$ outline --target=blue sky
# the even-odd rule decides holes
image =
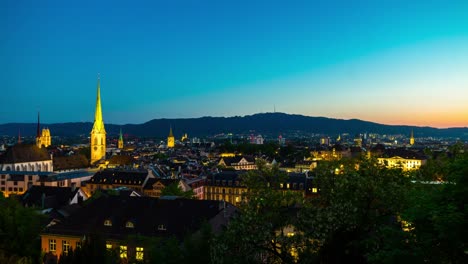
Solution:
[[[93,121],[97,72],[101,74],[101,91],[104,119],[107,124],[142,123],[154,118],[166,118],[243,115],[276,110],[281,112],[348,119],[355,118],[390,124],[430,125],[439,127],[468,126],[468,1],[277,1],[86,1],[8,1],[1,1],[0,81],[3,101],[0,105],[0,122],[34,122],[39,109],[44,123],[79,121]]]

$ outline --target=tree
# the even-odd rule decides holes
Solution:
[[[415,183],[410,196],[410,204],[403,215],[414,228],[410,231],[413,239],[410,241],[409,245],[412,250],[422,261],[432,263],[466,263],[468,257],[467,253],[468,247],[468,179],[468,153],[455,155],[446,165],[447,171],[446,182],[441,184]]]
[[[165,187],[161,192],[161,196],[176,196],[190,199],[194,199],[195,197],[193,190],[183,191],[179,185],[178,186],[178,182],[174,182]]]
[[[5,259],[9,259],[8,263],[14,262],[21,263],[38,263],[40,259],[41,250],[39,234],[41,230],[41,222],[44,218],[40,214],[33,209],[23,207],[15,198],[11,197],[7,198],[3,197],[3,193],[0,193],[0,258]]]
[[[378,165],[376,161],[363,158],[361,160],[353,161],[325,162],[320,164],[316,171],[315,178],[320,189],[320,196],[307,201],[299,219],[301,229],[309,240],[307,246],[308,250],[303,252],[302,258],[309,259],[317,257],[320,262],[331,263],[340,263],[345,261],[354,262],[370,262],[383,260],[375,255],[379,254],[385,258],[392,258],[392,252],[382,252],[389,249],[385,246],[396,239],[399,243],[403,243],[404,234],[398,219],[399,213],[403,210],[406,203],[408,187],[411,183],[408,177],[404,177],[400,169],[389,169]]]
[[[240,214],[233,220],[222,234],[215,238],[212,249],[212,261],[219,263],[256,263],[260,262],[275,263],[295,263],[295,251],[302,245],[300,233],[294,233],[295,218],[297,207],[302,201],[302,196],[296,193],[279,191],[279,185],[286,175],[279,171],[278,166],[267,167],[265,161],[259,160],[257,164],[258,170],[249,172],[243,176],[242,180],[248,191],[242,195],[247,202],[240,205]]]

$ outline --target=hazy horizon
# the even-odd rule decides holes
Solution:
[[[316,118],[323,118],[343,120],[358,120],[366,122],[370,122],[385,125],[403,126],[424,127],[429,127],[441,129],[454,128],[468,128],[468,126],[458,127],[447,127],[423,126],[407,124],[389,124],[376,122],[368,120],[365,120],[357,118],[348,118],[350,119],[328,117],[324,116],[313,116],[300,114],[280,112],[258,112],[260,113],[255,113],[243,115],[223,116],[209,116],[187,117],[170,117],[152,118],[143,122],[135,123],[112,123],[104,121],[105,124],[114,125],[140,125],[149,122],[153,120],[162,120],[169,119],[167,120],[178,119],[190,119],[207,118],[205,117],[212,118],[222,118],[243,117],[256,115],[263,114],[280,114],[293,115],[297,115]],[[93,123],[95,120],[88,120],[86,121],[76,121],[54,122],[49,122],[45,123],[41,121],[41,127],[46,125],[66,123]],[[13,124],[37,124],[37,115],[35,122],[12,122],[0,123],[0,125]]]

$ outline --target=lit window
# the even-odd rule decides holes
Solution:
[[[56,240],[54,239],[49,239],[49,251],[54,251],[55,253],[56,249]]]
[[[158,230],[166,230],[166,228],[164,224],[160,224],[159,226],[158,224]]]
[[[136,260],[143,260],[144,258],[144,248],[142,247],[136,247]]]
[[[107,250],[111,250],[113,248],[112,244],[110,244],[106,243],[106,248]]]
[[[69,249],[70,249],[70,245],[68,241],[64,240],[62,242],[62,250],[64,253],[68,253]]]
[[[290,184],[288,182],[287,184],[287,189],[291,188],[290,187]]]
[[[280,183],[280,188],[283,188],[283,183]]]
[[[293,232],[288,232],[287,235],[287,237],[292,237],[296,234]]]
[[[134,228],[134,226],[133,222],[129,221],[127,221],[126,224],[126,228]]]
[[[120,258],[127,258],[127,246],[120,246]]]
[[[107,219],[104,221],[104,226],[112,226],[112,224],[111,220]]]
[[[312,188],[312,192],[315,193],[317,193],[318,189],[317,191],[317,188]]]

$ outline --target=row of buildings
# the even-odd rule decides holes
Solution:
[[[90,146],[89,160],[78,154],[69,152],[65,155],[50,155],[55,151],[51,146],[50,131],[44,128],[40,134],[40,124],[38,116],[38,130],[35,145],[17,144],[7,149],[0,157],[0,189],[5,196],[18,196],[25,206],[33,206],[49,216],[49,223],[41,236],[41,250],[53,258],[85,244],[93,230],[99,232],[105,240],[107,249],[117,249],[120,257],[126,261],[141,261],[147,258],[148,245],[137,236],[162,237],[175,236],[181,240],[185,234],[198,232],[204,222],[208,222],[215,231],[225,226],[236,210],[236,206],[242,203],[247,189],[242,180],[244,174],[257,169],[256,158],[266,159],[268,165],[279,165],[287,174],[278,187],[280,191],[297,193],[305,197],[317,196],[320,190],[309,173],[321,162],[365,155],[375,156],[381,164],[390,167],[398,166],[408,170],[417,169],[425,163],[425,157],[412,150],[404,149],[388,149],[379,145],[367,152],[357,141],[355,146],[348,147],[336,145],[310,149],[310,158],[299,159],[292,165],[271,157],[218,153],[210,146],[175,148],[175,138],[170,127],[166,148],[142,147],[125,148],[121,130],[116,148],[121,150],[117,155],[110,155],[107,147],[105,126],[103,121],[100,92],[100,79],[98,78],[94,124],[90,134]],[[196,199],[185,199],[173,196],[162,196],[163,190],[174,185],[183,192],[192,191]],[[261,145],[264,139],[260,136],[251,137],[251,143]]]

